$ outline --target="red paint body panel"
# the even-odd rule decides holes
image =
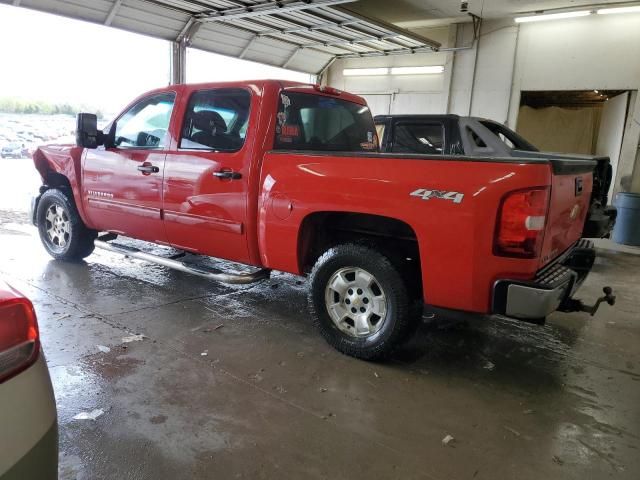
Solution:
[[[69,179],[83,220],[92,228],[114,231],[145,240],[169,244],[186,250],[301,275],[300,233],[305,217],[320,212],[351,212],[384,216],[405,222],[417,235],[422,271],[424,301],[435,306],[484,313],[489,312],[493,283],[499,279],[531,279],[542,265],[556,257],[580,237],[592,184],[591,174],[583,174],[584,192],[578,197],[574,193],[575,175],[554,176],[550,163],[540,162],[430,158],[417,159],[327,154],[273,152],[279,93],[284,89],[329,96],[312,86],[278,81],[258,81],[174,86],[145,94],[173,91],[177,94],[169,129],[167,149],[123,154],[115,149],[89,151],[82,166],[80,148],[45,147],[34,154],[34,162],[45,179],[48,170],[58,172]],[[201,89],[242,88],[251,93],[251,110],[245,143],[238,152],[206,152],[178,148],[183,119],[191,94]],[[537,186],[552,187],[541,258],[526,259],[496,256],[492,252],[498,206],[507,192]],[[426,200],[409,194],[421,188],[464,193],[462,202],[433,198]],[[239,180],[220,180],[212,172],[228,168],[243,175]],[[144,176],[135,169],[143,161],[160,167],[158,173]],[[363,98],[341,92],[340,97],[365,106]]]
[[[275,269],[300,273],[298,245],[299,228],[306,216],[316,212],[339,211],[373,214],[398,219],[410,225],[417,236],[422,267],[424,301],[432,305],[471,311],[487,312],[489,308],[491,287],[497,278],[531,278],[538,268],[538,261],[493,256],[492,252],[497,206],[506,191],[547,184],[551,181],[551,169],[547,164],[484,163],[442,160],[399,160],[377,157],[350,157],[278,153],[266,153],[263,165],[261,206],[258,221],[260,228],[259,238],[263,264]],[[423,200],[408,194],[420,188],[430,188],[462,192],[466,194],[461,204],[437,199]],[[284,220],[278,219],[272,199],[278,195],[285,195],[293,204],[292,214]]]
[[[87,151],[83,164],[83,182],[81,190],[86,214],[93,228],[105,231],[110,231],[149,241],[166,244],[168,242],[160,212],[162,207],[162,190],[165,153],[161,151],[137,150],[132,149],[122,150],[101,148]],[[157,166],[160,172],[152,174],[145,174],[137,170],[138,166],[144,164]]]
[[[593,176],[591,172],[587,174],[565,175],[553,176],[550,198],[550,205],[542,250],[540,257],[540,268],[567,249],[581,237],[583,228],[588,212],[593,183]],[[576,178],[582,178],[582,193],[576,196]]]

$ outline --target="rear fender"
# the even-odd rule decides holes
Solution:
[[[306,249],[299,244],[313,240],[299,237],[301,227],[308,216],[320,212],[340,212],[390,218],[409,226],[417,241],[421,272],[423,297],[430,305],[477,312],[489,312],[493,282],[499,278],[529,279],[534,277],[538,267],[538,259],[498,257],[492,254],[497,208],[506,192],[538,185],[550,185],[552,172],[547,162],[496,161],[480,158],[475,161],[447,157],[428,159],[424,157],[405,157],[383,154],[360,155],[280,151],[266,153],[263,159],[258,216],[258,238],[262,266],[303,275],[305,260],[299,256]]]

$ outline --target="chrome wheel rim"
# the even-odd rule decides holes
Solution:
[[[61,249],[65,248],[69,242],[71,237],[71,226],[68,214],[62,206],[58,204],[53,204],[46,210],[45,223],[45,230],[49,241],[53,247]]]
[[[335,272],[330,278],[325,289],[325,302],[328,314],[336,327],[342,332],[352,337],[365,338],[376,334],[385,322],[387,309],[387,298],[380,284],[372,274],[359,267],[344,267]]]

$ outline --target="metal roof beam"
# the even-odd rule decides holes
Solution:
[[[348,39],[332,41],[323,41],[319,40],[309,44],[302,44],[303,47],[312,46],[332,46],[349,45],[362,44],[362,45],[375,50],[384,51],[388,49],[386,49],[366,44],[378,41],[386,41],[388,37],[384,37],[377,39],[366,37],[362,37],[360,38]],[[387,50],[394,50],[392,48]]]
[[[253,45],[259,37],[259,36],[256,35],[249,40],[241,52],[238,57],[240,59],[244,59],[245,55],[249,52],[248,51]]]
[[[396,26],[392,24],[376,18],[372,18],[358,13],[348,8],[341,6],[332,7],[337,11],[376,26],[377,27],[400,35],[422,44],[428,45],[433,50],[437,50],[441,47],[441,43],[410,31]]]
[[[372,57],[394,55],[401,55],[421,53],[432,53],[434,50],[430,47],[426,46],[428,47],[404,48],[375,52],[349,53],[347,54],[337,54],[336,58],[340,59],[345,58],[355,58]]]
[[[267,30],[262,30],[252,31],[256,37],[270,37],[280,39],[283,34],[300,37],[299,41],[292,41],[291,43],[303,48],[336,46],[353,44],[355,42],[347,41],[341,42],[341,38],[333,36],[339,40],[335,41],[323,41],[305,36],[305,33],[311,33],[304,31],[297,33],[288,33],[286,29],[271,28]],[[245,20],[243,22],[249,23],[253,26],[260,27],[270,27],[266,25],[258,19]],[[225,23],[224,25],[228,27],[237,27],[239,26],[232,23]],[[353,52],[353,49],[339,47],[339,49]],[[289,21],[289,23],[294,23],[296,22]]]
[[[194,18],[195,17],[190,17],[183,27],[178,35],[175,40],[177,42],[183,42],[187,46],[191,45],[196,34],[202,25],[202,23]]]
[[[244,27],[231,23],[225,23],[223,27],[233,29],[240,31],[256,36],[256,32]],[[275,35],[271,36],[274,42],[275,41],[296,47],[301,47],[300,43],[285,39],[283,39],[281,35]],[[333,56],[337,54],[335,52],[327,51],[321,48],[332,48],[330,47],[326,47],[319,45],[315,47],[306,47],[310,50],[316,51],[321,54]],[[351,52],[353,51],[345,48],[340,48],[338,49],[346,50]]]
[[[273,0],[267,3],[264,3],[203,13],[196,15],[200,20],[208,22],[225,21],[243,18],[248,18],[268,15],[275,13],[285,13],[293,11],[304,10],[353,2],[357,0]]]
[[[302,47],[295,49],[294,52],[293,52],[282,66],[282,68],[287,68],[294,59],[298,53],[302,50]]]
[[[320,40],[316,38],[311,38],[304,35],[313,32],[309,32],[302,27],[294,29],[300,31],[291,32],[292,29],[283,29],[273,28],[266,30],[256,31],[256,36],[260,37],[264,36],[273,37],[279,37],[284,34],[300,37],[304,41],[310,43],[300,43],[299,45],[304,48],[317,46],[334,47],[340,47],[342,45],[349,45],[364,44],[367,48],[378,51],[384,51],[385,49],[366,44],[376,41],[385,41],[398,35],[396,34],[385,35],[376,37],[372,35],[364,37],[354,38],[347,38],[331,33],[320,32],[321,34],[332,37],[336,40]],[[255,18],[250,20],[243,20],[259,27],[269,27]],[[288,19],[281,19],[289,23],[299,25],[298,23]],[[348,51],[351,49],[345,48],[340,48]],[[404,44],[399,46],[406,47]]]
[[[314,32],[320,30],[339,27],[347,26],[356,24],[361,22],[358,20],[352,20],[336,23],[331,23],[331,22],[306,26],[301,26],[293,28],[277,29],[273,28],[269,30],[265,30],[258,32],[260,35],[275,34],[291,34],[309,32]],[[285,20],[290,23],[294,23],[289,20]],[[332,34],[328,33],[328,35],[334,35]]]
[[[112,22],[116,15],[123,1],[124,0],[116,0],[112,6],[104,22],[104,25],[109,26],[113,23]]]
[[[350,40],[343,37],[348,33],[365,37],[369,37],[371,41],[388,41],[397,45],[402,48],[411,48],[396,38],[403,36],[406,38],[411,38],[406,34],[399,31],[385,29],[380,25],[369,22],[368,26],[364,18],[354,19],[358,21],[349,25],[343,25],[341,21],[337,20],[332,20],[324,15],[325,12],[320,11],[318,12],[305,12],[306,14],[323,21],[328,21],[333,27],[326,27],[327,30],[339,27],[345,30],[344,32],[321,32],[325,34],[333,36],[341,40]],[[365,31],[358,27],[367,26],[385,30],[385,33],[378,34]],[[285,20],[291,23],[296,23],[288,19]],[[424,45],[426,42],[418,42]]]

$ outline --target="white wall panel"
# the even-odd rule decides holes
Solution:
[[[444,113],[446,107],[443,103],[445,99],[441,93],[399,93],[394,95],[394,99],[391,106],[391,114],[439,114]]]

